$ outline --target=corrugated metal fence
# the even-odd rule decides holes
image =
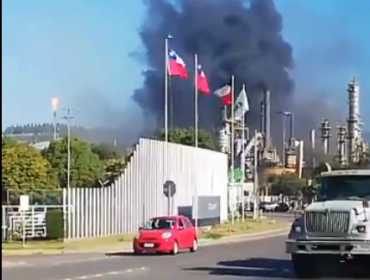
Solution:
[[[208,150],[147,139],[140,139],[123,175],[118,178],[111,186],[97,189],[75,189],[65,190],[64,199],[70,205],[66,215],[67,233],[67,238],[80,238],[136,232],[139,225],[152,216],[168,214],[167,201],[163,193],[163,183],[170,179],[176,183],[177,191],[172,203],[173,207],[172,213],[176,215],[178,206],[190,206],[197,189],[197,195],[221,196],[221,220],[227,219],[227,185],[228,181],[227,170],[227,158],[225,154]]]

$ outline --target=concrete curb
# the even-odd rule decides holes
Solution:
[[[46,255],[54,255],[77,254],[109,253],[115,254],[113,253],[118,252],[131,252],[132,248],[130,243],[123,243],[118,245],[102,248],[97,248],[89,250],[55,250],[51,249],[43,250],[2,250],[2,256],[13,256]],[[287,234],[290,227],[284,227],[284,228],[272,230],[269,230],[253,233],[236,235],[225,237],[218,239],[203,239],[199,240],[199,246],[201,247],[217,245],[234,243],[250,241],[254,241],[266,238],[281,236]],[[117,247],[119,247],[119,251],[117,251]]]

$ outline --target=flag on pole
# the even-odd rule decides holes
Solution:
[[[168,74],[171,76],[177,76],[181,78],[187,78],[187,75],[186,66],[183,60],[180,56],[176,54],[176,52],[170,49],[168,53]]]
[[[228,84],[218,89],[214,92],[215,95],[221,98],[223,105],[231,105],[232,103],[232,94],[231,90],[232,90],[230,85]]]
[[[198,65],[197,82],[198,89],[207,95],[210,93],[210,89],[209,88],[207,79],[203,70],[202,71],[202,67],[199,63]]]
[[[246,91],[245,89],[245,85],[243,85],[243,87],[235,101],[234,114],[234,120],[240,120],[244,117],[245,113],[249,111],[249,104]]]

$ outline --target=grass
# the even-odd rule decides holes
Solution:
[[[263,219],[255,220],[248,218],[246,218],[244,222],[237,220],[234,223],[228,222],[221,225],[217,225],[212,227],[208,230],[201,233],[201,238],[208,239],[219,239],[223,237],[234,235],[238,235],[252,233],[260,232],[282,228],[287,225],[286,223],[279,221],[267,219]]]
[[[58,241],[27,241],[24,247],[22,242],[15,241],[13,242],[2,242],[2,250],[67,250],[93,248],[107,246],[112,245],[123,242],[127,242],[131,241],[134,235],[132,234],[127,234],[125,235],[120,235],[103,237],[93,238],[88,238],[79,240],[65,241],[62,240]]]

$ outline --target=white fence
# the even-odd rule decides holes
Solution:
[[[19,239],[24,237],[28,239],[31,238],[40,237],[44,238],[47,236],[46,227],[46,213],[48,209],[60,209],[62,206],[30,206],[29,210],[25,211],[19,211],[19,206],[2,206],[2,240]]]
[[[191,206],[196,191],[198,196],[211,195],[221,197],[221,220],[227,219],[227,186],[228,180],[227,169],[227,156],[223,153],[197,148],[147,139],[140,139],[123,175],[119,178],[109,187],[93,189],[71,189],[64,192],[64,200],[70,205],[66,215],[67,238],[80,238],[119,234],[124,233],[134,233],[143,222],[153,216],[168,214],[167,200],[163,194],[163,183],[169,179],[176,183],[177,191],[172,203],[172,213],[176,215],[178,206]]]

